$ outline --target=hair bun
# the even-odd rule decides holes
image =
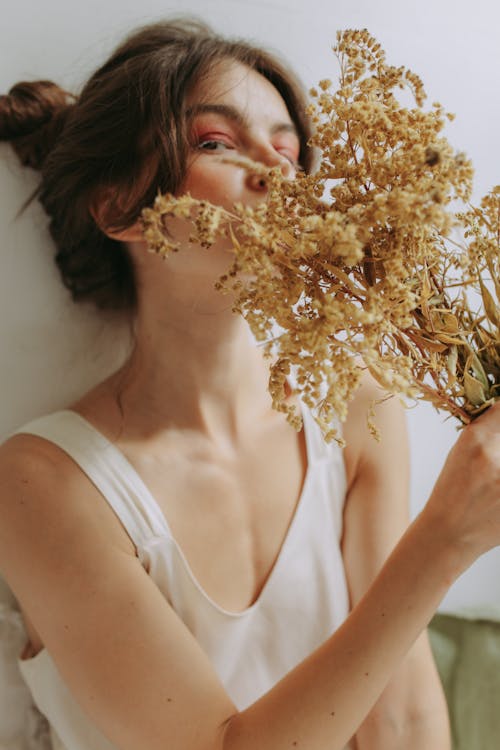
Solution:
[[[0,141],[10,141],[22,164],[37,169],[41,168],[46,157],[54,145],[63,127],[69,110],[76,98],[50,81],[43,80],[31,82],[21,82],[12,87],[8,94],[0,97]]]

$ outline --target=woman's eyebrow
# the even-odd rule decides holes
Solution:
[[[209,113],[219,114],[238,125],[247,129],[249,128],[249,122],[240,111],[231,105],[203,103],[189,107],[186,114],[188,118],[192,118],[198,114]],[[279,132],[290,132],[299,137],[297,129],[292,122],[278,122],[273,125],[270,130],[271,134],[275,134]]]

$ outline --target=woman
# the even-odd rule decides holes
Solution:
[[[288,399],[302,410],[305,428],[298,435],[272,407],[267,389],[268,365],[252,341],[244,320],[231,312],[231,300],[212,288],[231,260],[231,248],[222,238],[209,251],[190,243],[188,225],[177,219],[168,228],[183,247],[165,261],[146,252],[138,216],[159,190],[190,194],[224,205],[265,200],[266,183],[226,159],[243,155],[270,166],[281,165],[287,177],[311,166],[303,93],[291,75],[272,57],[248,45],[224,41],[200,23],[181,21],[150,26],[132,35],[94,75],[75,102],[51,83],[21,84],[0,101],[2,139],[10,140],[24,163],[41,169],[40,199],[50,218],[61,276],[75,298],[130,311],[134,321],[134,350],[125,365],[67,409],[24,426],[1,447],[0,567],[23,609],[29,640],[19,664],[39,706],[51,723],[55,748],[140,750],[334,748],[450,748],[443,696],[423,630],[450,584],[477,556],[500,541],[497,408],[462,433],[422,514],[409,528],[378,576],[378,572],[407,525],[407,456],[401,411],[392,401],[378,408],[384,442],[377,446],[368,435],[363,420],[375,386],[366,380],[344,428],[348,449],[325,445],[314,422],[289,385]]]

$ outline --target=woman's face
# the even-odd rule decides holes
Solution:
[[[265,197],[266,189],[261,177],[249,174],[243,167],[226,162],[228,159],[246,157],[270,167],[281,164],[285,175],[293,179],[300,150],[300,140],[282,97],[270,82],[260,74],[235,61],[224,61],[217,66],[208,77],[197,85],[188,99],[191,150],[185,179],[178,194],[188,192],[197,199],[204,199],[229,209],[237,202],[251,204]]]
[[[271,167],[281,164],[285,177],[294,178],[300,150],[300,140],[282,97],[268,80],[244,65],[231,61],[223,61],[194,88],[188,99],[190,148],[185,179],[177,192],[177,197],[189,192],[191,196],[231,210],[235,203],[252,204],[265,199],[267,189],[261,178],[230,160],[244,157]],[[207,253],[191,241],[193,225],[185,219],[169,217],[168,228],[173,239],[178,242],[182,250],[168,255],[167,268],[178,276],[187,275],[193,287],[195,276],[200,278],[205,287],[209,278],[212,282],[228,271],[229,256],[235,256],[231,238],[220,235]],[[146,262],[146,254],[139,252],[135,263]]]

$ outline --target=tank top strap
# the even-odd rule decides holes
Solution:
[[[91,424],[77,413],[70,410],[61,410],[34,420],[17,429],[13,434],[27,433],[41,437],[55,444],[71,457],[100,492],[118,517],[136,546],[141,547],[154,536],[171,536],[167,522],[158,505],[143,481],[121,451]]]

